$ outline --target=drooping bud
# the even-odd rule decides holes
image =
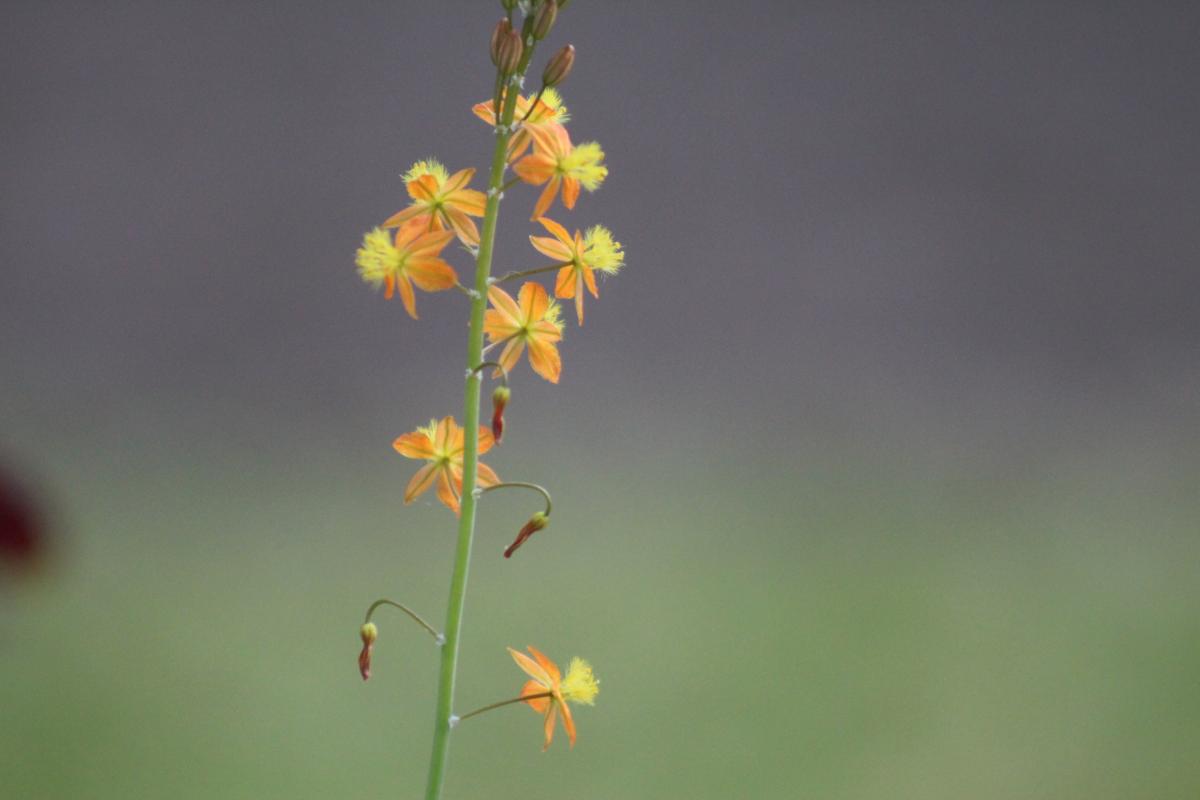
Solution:
[[[531,32],[534,40],[540,40],[545,38],[553,27],[557,14],[558,6],[555,0],[544,0],[538,10],[534,20]]]
[[[503,415],[507,404],[511,396],[511,392],[507,386],[500,385],[496,387],[492,395],[493,408],[492,425],[492,430],[495,443],[498,444],[502,441],[505,423]]]
[[[543,529],[548,525],[549,520],[548,515],[542,512],[536,512],[529,520],[519,533],[517,537],[504,551],[504,558],[510,558],[515,551],[534,533]]]
[[[368,622],[363,625],[360,631],[363,646],[358,658],[358,663],[361,675],[364,681],[370,677],[371,667],[371,657],[373,646],[378,637],[378,630],[374,623]]]
[[[575,50],[573,46],[568,44],[556,53],[548,62],[543,72],[542,81],[545,87],[553,87],[564,81],[571,71],[575,57]]]
[[[506,35],[502,36],[498,54],[498,68],[502,75],[509,75],[515,72],[520,62],[524,47],[519,33],[510,29]]]
[[[506,18],[502,18],[497,24],[493,30],[490,43],[490,55],[492,63],[499,68],[500,62],[500,50],[503,39],[508,33],[512,32],[511,22]]]

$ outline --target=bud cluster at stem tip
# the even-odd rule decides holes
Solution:
[[[513,29],[510,21],[506,18],[502,18],[497,24],[493,30],[490,43],[490,55],[492,62],[502,75],[509,75],[516,71],[523,53],[523,45],[520,34]]]

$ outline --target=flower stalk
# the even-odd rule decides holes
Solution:
[[[481,376],[474,371],[466,382],[464,396],[465,449],[463,455],[463,485],[468,488],[462,495],[454,564],[449,593],[445,630],[446,642],[442,649],[434,725],[434,734],[427,779],[426,800],[439,800],[444,783],[449,747],[456,675],[476,515],[477,495],[469,489],[477,485]],[[487,199],[476,263],[474,287],[477,294],[472,297],[465,369],[471,370],[482,361],[483,341],[483,324],[499,208],[510,137],[519,91],[514,81],[504,96],[489,175]],[[522,78],[533,53],[535,46],[525,47],[513,75]]]

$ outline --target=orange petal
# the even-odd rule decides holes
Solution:
[[[533,247],[544,255],[558,262],[568,262],[572,260],[573,255],[570,249],[560,241],[547,237],[530,236],[529,239]]]
[[[558,705],[562,715],[563,724],[568,736],[570,745],[572,749],[576,741],[576,730],[570,710],[566,702],[560,699]]]
[[[477,247],[479,243],[479,232],[477,226],[466,213],[459,209],[447,206],[443,208],[442,212],[448,220],[453,231],[465,245]]]
[[[556,346],[548,342],[532,339],[528,342],[530,365],[536,373],[552,383],[558,383],[561,372],[561,358]]]
[[[448,470],[443,469],[438,472],[439,478],[438,482],[437,495],[441,502],[457,514],[459,513],[459,501],[458,496],[455,490],[451,485],[448,474]]]
[[[521,652],[509,647],[508,651],[518,666],[531,677],[542,685],[544,690],[549,690],[552,685],[551,678],[544,668],[533,659]]]
[[[414,320],[419,318],[415,308],[415,296],[411,281],[405,275],[400,275],[397,280],[398,287],[402,302],[407,312]]]
[[[572,149],[569,136],[565,128],[560,125],[536,125],[527,127],[533,139],[537,153],[552,157],[556,161]]]
[[[561,675],[556,664],[538,650],[532,646],[527,646],[528,651],[552,679],[553,685],[557,685],[561,680]]]
[[[493,447],[495,443],[493,435],[490,429],[484,426],[479,426],[478,450],[478,454],[482,455],[487,452]]]
[[[569,299],[575,296],[575,290],[576,286],[575,275],[576,270],[572,265],[561,269],[557,274],[555,292],[556,297],[564,299]]]
[[[562,225],[551,219],[546,217],[541,217],[537,221],[543,225],[554,237],[568,247],[568,252],[572,249],[578,249],[577,245],[565,228]]]
[[[483,216],[486,212],[487,195],[477,190],[462,189],[446,199],[445,203],[446,207],[453,207],[473,216]]]
[[[549,304],[549,298],[544,288],[538,283],[530,281],[523,284],[519,292],[518,298],[521,314],[520,319],[526,323],[543,319]]]
[[[554,175],[555,163],[547,157],[537,154],[524,157],[513,165],[513,170],[524,182],[536,185],[546,182]]]
[[[439,465],[436,463],[428,463],[419,470],[413,477],[407,485],[404,496],[404,503],[408,504],[416,497],[429,488],[437,477]]]
[[[384,295],[386,300],[391,300],[394,295],[396,283],[396,276],[392,273],[388,273],[385,278],[385,293]]]
[[[514,321],[520,320],[520,308],[510,295],[497,285],[491,285],[488,290],[488,297],[490,301],[495,308],[508,316]]]
[[[523,701],[537,712],[544,715],[549,709],[551,702],[551,698],[542,696]],[[521,698],[531,695],[546,694],[547,688],[532,680],[525,683],[520,693]]]
[[[509,163],[511,163],[520,157],[528,148],[531,144],[532,140],[528,132],[522,128],[518,130],[510,141],[508,159]]]
[[[500,483],[499,476],[489,467],[481,462],[477,463],[477,486],[484,487],[494,486]]]
[[[544,741],[543,752],[547,751],[553,739],[557,705],[552,703],[546,714],[544,721]]]
[[[492,343],[508,338],[520,330],[520,325],[505,313],[495,309],[489,309],[485,312],[484,321],[484,331]]]
[[[483,121],[493,126],[497,123],[494,111],[493,102],[490,100],[475,104],[472,108],[473,113]]]
[[[443,194],[449,194],[457,191],[467,185],[473,177],[476,171],[475,168],[467,168],[457,172],[450,176],[442,188]]]
[[[598,292],[593,271],[590,267],[585,266],[581,268],[583,280],[593,297],[598,299]]]
[[[543,320],[531,324],[529,328],[531,334],[529,338],[532,340],[554,343],[561,341],[562,337],[562,332],[557,325],[547,320]]]
[[[445,290],[454,287],[457,282],[457,276],[453,269],[445,262],[440,259],[412,258],[409,262],[405,270],[415,284],[424,291],[432,292]]]
[[[386,228],[398,227],[411,220],[419,216],[428,214],[427,209],[417,204],[413,204],[391,216],[383,223],[381,227]]]
[[[430,459],[436,457],[432,442],[426,434],[421,432],[411,432],[398,437],[393,443],[394,449],[403,456],[414,459]]]
[[[433,442],[435,450],[440,453],[444,453],[448,451],[450,445],[453,437],[458,430],[458,427],[452,417],[447,416],[440,420],[436,426],[433,438]]]
[[[432,202],[436,197],[438,186],[436,178],[429,174],[424,174],[406,184],[407,190],[410,196],[415,200],[423,202]]]
[[[439,230],[424,232],[413,239],[406,249],[411,256],[436,256],[451,241],[455,238],[455,233],[450,230]]]
[[[580,190],[580,183],[577,179],[570,177],[565,177],[563,184],[563,201],[566,208],[573,209],[579,196]]]
[[[531,221],[543,216],[549,210],[562,181],[556,174],[547,184],[540,195],[535,206],[531,219]]]
[[[504,372],[511,373],[515,367],[525,346],[525,340],[521,337],[513,337],[506,345],[497,361],[501,365]]]

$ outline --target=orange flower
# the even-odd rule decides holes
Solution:
[[[556,713],[561,713],[564,726],[572,748],[576,742],[576,729],[567,701],[592,705],[598,692],[598,681],[593,675],[591,666],[584,660],[577,658],[572,659],[565,678],[561,676],[557,665],[532,646],[527,646],[532,658],[512,648],[507,648],[517,665],[533,679],[524,684],[520,696],[531,698],[523,701],[536,712],[544,716],[544,752],[550,745],[555,731]]]
[[[377,287],[385,285],[385,298],[390,300],[398,287],[406,311],[414,319],[418,318],[412,284],[426,291],[439,291],[451,288],[457,284],[456,272],[440,257],[440,252],[455,236],[449,231],[423,232],[419,227],[406,226],[397,231],[394,238],[386,231],[376,228],[364,236],[363,246],[357,251],[356,258],[359,273],[363,280]]]
[[[511,372],[524,349],[528,344],[530,364],[534,371],[552,383],[558,383],[561,370],[561,360],[556,344],[562,337],[562,324],[560,320],[560,307],[551,301],[545,289],[535,282],[526,282],[520,289],[517,301],[497,286],[491,286],[487,295],[493,307],[485,312],[484,329],[492,343],[507,342],[498,360],[505,372]]]
[[[574,298],[579,324],[583,324],[584,318],[583,301],[585,285],[595,299],[599,297],[593,270],[614,274],[624,265],[624,253],[621,244],[613,239],[611,232],[605,227],[598,225],[591,228],[584,234],[577,230],[572,238],[559,223],[543,216],[538,220],[555,238],[530,236],[531,243],[538,251],[564,265],[558,272],[554,296],[565,299]]]
[[[429,461],[411,479],[405,491],[404,502],[409,503],[437,481],[437,497],[449,508],[457,514],[463,489],[463,462],[465,443],[465,430],[458,427],[453,417],[445,417],[439,422],[431,420],[429,425],[399,437],[393,443],[394,449],[405,457]],[[478,467],[477,486],[486,487],[499,483],[499,478],[493,470],[480,462]],[[491,432],[481,426],[479,430],[479,454],[486,453],[494,444]]]
[[[602,164],[604,153],[596,142],[587,142],[573,147],[566,129],[559,125],[540,125],[528,128],[535,145],[535,152],[514,164],[514,171],[524,182],[535,185],[547,184],[535,206],[531,219],[535,220],[544,215],[551,205],[561,186],[563,203],[569,210],[574,208],[581,186],[589,191],[597,189],[607,176],[608,168]]]
[[[534,98],[518,95],[513,124],[519,125],[509,142],[508,162],[514,161],[526,151],[532,142],[529,128],[541,125],[563,125],[569,121],[569,114],[558,91],[547,87],[530,112],[530,105]],[[475,115],[493,127],[497,124],[492,101],[477,103],[472,109]]]
[[[463,243],[476,248],[479,242],[479,232],[471,216],[481,217],[485,214],[486,195],[482,192],[465,188],[475,173],[474,168],[464,169],[450,175],[442,164],[434,159],[417,162],[404,176],[408,192],[413,201],[409,207],[386,220],[383,227],[388,228],[411,224],[431,231],[436,230],[452,229]]]

